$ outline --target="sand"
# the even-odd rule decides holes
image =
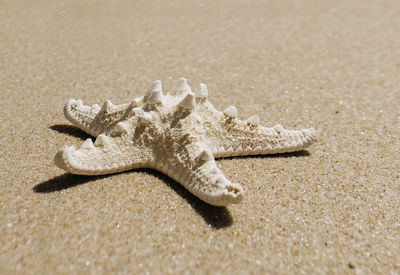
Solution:
[[[400,274],[400,50],[400,4],[397,0],[307,1],[45,1],[1,1],[0,24],[0,274],[151,273],[270,273],[274,274],[331,273]],[[220,110],[235,104],[242,119],[258,113],[262,124],[269,126],[279,123],[290,129],[316,127],[320,140],[306,151],[294,154],[223,159],[217,162],[227,177],[245,187],[246,195],[242,204],[221,208],[209,206],[196,198],[171,179],[155,171],[143,169],[102,177],[77,176],[66,174],[53,164],[54,154],[65,145],[78,145],[89,136],[75,128],[63,117],[62,107],[69,98],[80,98],[87,104],[101,103],[110,98],[116,105],[143,94],[154,80],[161,79],[166,90],[180,77],[186,77],[194,87],[201,81],[208,85],[211,102]]]

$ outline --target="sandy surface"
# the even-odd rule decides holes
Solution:
[[[119,272],[182,273],[187,271],[229,273],[249,272],[294,273],[400,273],[400,6],[399,1],[336,1],[158,1],[1,1],[0,24],[0,273],[78,273]],[[62,107],[68,98],[81,98],[87,104],[102,103],[107,99],[119,104],[143,94],[154,80],[161,79],[166,90],[181,76],[188,78],[193,86],[201,81],[209,85],[210,99],[219,110],[235,104],[242,119],[257,113],[264,125],[270,126],[279,123],[290,129],[314,127],[319,131],[319,141],[306,152],[270,157],[231,158],[218,161],[218,165],[229,179],[242,184],[247,193],[243,203],[225,208],[212,207],[195,198],[177,183],[162,174],[149,170],[139,170],[103,177],[86,177],[66,174],[52,163],[58,149],[67,144],[79,145],[87,135],[71,126],[63,116]]]

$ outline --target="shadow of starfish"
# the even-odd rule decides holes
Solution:
[[[66,134],[70,136],[76,137],[82,140],[86,140],[88,138],[92,138],[92,136],[90,135],[78,128],[70,125],[62,124],[56,124],[58,125],[53,125],[48,128],[63,134]]]
[[[201,216],[202,216],[206,223],[217,229],[228,227],[233,224],[232,217],[230,211],[225,207],[219,207],[208,204],[196,197],[180,184],[166,175],[162,173],[152,169],[137,169],[150,174],[156,177],[166,184],[189,203],[194,210]]]
[[[273,158],[281,158],[300,157],[306,157],[310,155],[310,153],[306,150],[303,150],[294,152],[286,153],[270,154],[260,155],[253,155],[237,156],[229,157],[217,158],[220,159],[248,159],[248,158],[252,159]]]
[[[188,202],[195,211],[204,219],[206,223],[217,229],[228,227],[233,223],[232,217],[229,211],[226,207],[218,207],[210,205],[202,201],[193,195],[182,186],[167,176],[157,171],[150,169],[135,169],[134,172],[145,172],[154,176],[162,181]],[[112,175],[92,176],[85,176],[66,173],[64,174],[53,178],[38,184],[33,187],[33,191],[37,193],[46,193],[55,192],[67,189],[98,179],[105,178]],[[121,172],[125,174],[130,172]]]

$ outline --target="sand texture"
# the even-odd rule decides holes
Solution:
[[[306,274],[310,272],[325,274],[400,274],[400,2],[396,0],[312,1],[8,1],[0,1],[0,274],[74,274],[125,273],[176,274],[191,273],[236,274],[241,273]],[[171,88],[176,80],[183,75],[194,86],[201,82],[208,84],[210,100],[219,111],[235,104],[242,120],[257,113],[263,125],[272,126],[278,123],[289,129],[316,127],[320,139],[309,150],[291,154],[221,159],[216,163],[229,179],[242,185],[246,193],[243,203],[225,208],[212,207],[197,199],[176,182],[160,173],[145,168],[109,176],[93,177],[66,174],[52,163],[55,153],[65,145],[79,146],[88,135],[73,127],[63,116],[62,108],[69,98],[80,98],[89,105],[111,99],[116,105],[142,95],[155,79],[163,80],[164,89]]]

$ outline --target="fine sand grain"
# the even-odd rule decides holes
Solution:
[[[272,273],[399,274],[400,270],[400,6],[399,0],[255,1],[0,1],[0,274],[151,273]],[[86,104],[103,103],[107,98],[118,104],[143,94],[154,80],[161,79],[166,90],[182,75],[194,86],[201,81],[208,85],[211,102],[220,110],[235,104],[242,119],[258,113],[262,124],[269,126],[279,123],[290,129],[313,127],[318,130],[320,140],[307,151],[294,154],[223,159],[216,162],[227,177],[245,187],[246,195],[243,203],[225,208],[212,207],[194,197],[173,180],[155,171],[143,169],[109,176],[89,177],[66,174],[53,164],[54,154],[64,145],[79,145],[88,135],[71,126],[63,116],[62,107],[69,98],[81,98]]]

